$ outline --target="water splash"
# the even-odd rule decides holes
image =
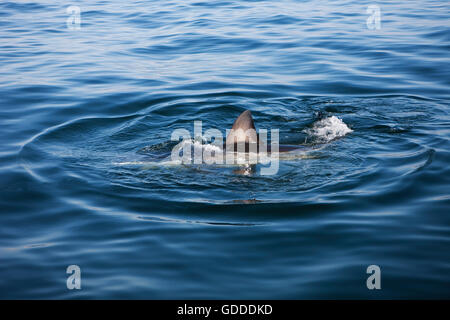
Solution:
[[[354,131],[348,127],[342,120],[335,116],[331,116],[320,120],[314,123],[312,127],[304,130],[305,134],[306,133],[314,139],[320,142],[328,142],[340,137],[342,137],[349,133]]]

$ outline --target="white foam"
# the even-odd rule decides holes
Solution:
[[[332,116],[318,121],[313,124],[312,128],[304,130],[306,133],[323,142],[328,142],[334,139],[345,136],[345,135],[354,131],[348,127],[342,120],[335,116]]]
[[[192,140],[184,139],[181,144],[178,145],[177,149],[174,149],[177,151],[183,148],[184,147],[189,146],[194,147],[198,147],[202,148],[202,150],[210,152],[214,151],[215,152],[221,152],[222,150],[222,148],[216,145],[212,144],[201,143],[200,141],[195,140],[195,141],[191,139]]]

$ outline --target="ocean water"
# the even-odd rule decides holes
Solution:
[[[272,299],[339,298],[373,299],[450,298],[450,30],[448,1],[199,1],[77,1],[72,3],[47,1],[1,1],[0,12],[0,298],[62,299],[81,298],[194,299],[201,298]],[[280,158],[277,174],[263,176],[260,163],[250,170],[234,166],[171,163],[167,158],[175,144],[170,135],[176,129],[185,129],[193,134],[194,121],[202,121],[203,131],[214,127],[224,132],[245,109],[251,110],[258,129],[279,129],[280,144],[299,145],[300,152]],[[381,289],[368,290],[366,283],[368,265],[380,266]],[[67,289],[67,266],[78,265],[81,271],[81,289]]]

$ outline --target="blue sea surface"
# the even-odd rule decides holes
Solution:
[[[373,299],[450,298],[450,2],[431,0],[393,1],[234,1],[52,1],[0,1],[0,299],[119,299],[195,299],[199,298],[272,299]],[[280,160],[277,174],[261,175],[261,164],[243,173],[234,167],[200,164],[175,165],[154,156],[171,154],[171,133],[178,128],[193,133],[194,121],[202,121],[203,129],[230,129],[237,115],[251,109],[257,129],[279,128],[280,143],[311,148],[300,157]],[[81,268],[81,289],[68,290],[66,269],[71,264]],[[367,283],[369,265],[380,266],[381,289],[368,290]],[[337,124],[349,130],[340,134]],[[379,9],[379,20],[370,16]]]

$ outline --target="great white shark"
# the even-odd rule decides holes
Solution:
[[[237,152],[235,151],[244,152],[250,152],[254,151],[259,152],[265,152],[269,153],[274,152],[289,152],[301,148],[301,146],[289,145],[279,145],[277,141],[278,150],[272,150],[273,142],[269,145],[265,140],[260,139],[260,135],[256,133],[256,129],[252,115],[250,110],[244,110],[237,118],[234,122],[230,132],[226,137],[226,141],[223,146],[226,151]]]
[[[278,166],[278,160],[290,160],[312,158],[317,156],[309,152],[321,150],[327,143],[352,131],[338,118],[333,116],[316,121],[312,126],[312,130],[308,130],[310,134],[323,138],[314,144],[304,145],[280,145],[278,139],[279,130],[271,128],[271,139],[268,143],[267,130],[261,129],[257,133],[251,110],[244,110],[235,120],[231,128],[227,132],[225,142],[219,130],[215,129],[208,129],[203,135],[200,122],[199,129],[194,121],[194,133],[195,139],[191,138],[190,132],[186,129],[177,129],[172,133],[171,142],[178,142],[175,146],[169,142],[143,148],[137,152],[146,158],[135,161],[118,162],[122,165],[144,165],[149,167],[165,165],[194,164],[214,164],[219,165],[244,167],[244,173],[248,174],[248,168],[253,169],[256,163],[268,164]]]

